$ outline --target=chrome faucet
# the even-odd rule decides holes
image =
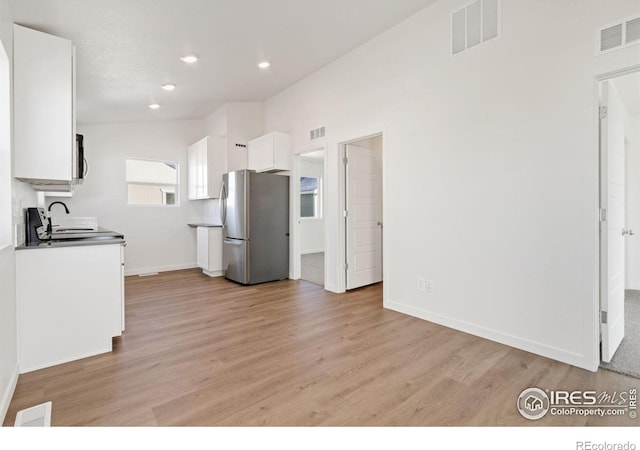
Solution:
[[[66,214],[70,213],[68,208],[67,206],[64,202],[58,201],[53,201],[48,207],[48,212],[50,212],[53,205],[58,204],[62,205],[64,207]],[[50,236],[52,232],[52,220],[50,214],[49,216],[49,222],[47,226],[47,232]]]

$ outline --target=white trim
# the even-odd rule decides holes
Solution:
[[[203,268],[202,273],[210,277],[219,277],[224,275],[224,271],[220,270],[221,271],[209,271],[204,269]]]
[[[339,141],[338,145],[339,159],[338,158],[339,169],[338,173],[339,179],[338,191],[339,195],[339,208],[337,212],[338,222],[338,231],[339,259],[336,263],[340,268],[336,286],[338,290],[332,292],[346,292],[347,288],[346,271],[345,267],[346,263],[346,231],[346,220],[342,212],[346,209],[346,167],[343,162],[346,157],[346,146],[350,144],[380,136],[383,138],[381,155],[382,159],[382,213],[383,217],[382,222],[385,223],[385,210],[384,206],[387,199],[387,175],[386,177],[387,165],[385,147],[385,142],[387,134],[386,126],[380,130],[362,135],[362,137]],[[383,282],[385,273],[389,273],[385,263],[384,255],[388,254],[385,250],[385,244],[388,241],[383,239],[382,245],[383,259]],[[388,282],[383,289],[383,299],[388,294],[387,290]],[[327,266],[327,260],[325,257],[325,270]],[[325,230],[329,226],[325,221]]]
[[[385,301],[383,307],[393,310],[473,335],[549,358],[594,372],[598,370],[598,364],[594,364],[589,358],[582,354],[568,351],[558,347],[551,346],[541,343],[480,326],[471,323],[432,313],[391,301]]]
[[[163,272],[179,270],[190,269],[198,267],[196,263],[192,263],[188,264],[185,264],[168,266],[150,267],[134,269],[129,270],[125,270],[125,276],[128,276],[146,274],[156,272]]]
[[[20,367],[19,373],[23,374],[46,368],[90,357],[106,353],[112,352],[112,338],[108,338],[108,345],[99,350],[81,354],[55,361],[28,367],[26,368]]]
[[[320,195],[322,215],[320,217],[300,218],[300,183],[295,181],[300,179],[300,170],[301,157],[308,153],[319,151],[324,151],[323,166],[323,184],[326,179],[328,171],[328,148],[326,143],[314,142],[313,141],[308,144],[317,144],[301,151],[293,154],[293,163],[291,172],[290,193],[290,227],[291,231],[290,248],[290,269],[289,278],[295,280],[301,279],[301,255],[302,255],[300,239],[300,220],[322,220],[326,217],[327,205],[327,195]],[[327,262],[325,258],[325,289],[329,290],[326,285],[327,275]],[[325,219],[324,231],[326,237],[329,230],[327,222]],[[318,251],[324,252],[324,249]]]
[[[630,287],[627,289],[636,290],[640,290],[640,283],[631,283]]]
[[[633,73],[640,73],[640,64],[636,64],[595,75],[594,84],[593,116],[594,142],[595,174],[594,178],[595,188],[595,198],[593,204],[593,211],[592,222],[594,225],[594,252],[596,261],[595,266],[594,282],[592,298],[592,321],[593,327],[590,331],[586,330],[592,343],[592,356],[589,363],[599,365],[602,360],[601,347],[601,328],[600,317],[602,309],[601,302],[600,286],[601,272],[601,260],[600,256],[601,248],[601,237],[599,216],[600,202],[600,172],[601,168],[600,159],[600,86],[601,82]],[[583,320],[588,320],[586,316]]]
[[[6,417],[7,412],[18,382],[19,370],[18,365],[16,364],[8,384],[7,385],[0,400],[0,423],[3,423]]]

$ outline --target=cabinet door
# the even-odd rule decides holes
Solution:
[[[197,266],[205,270],[209,270],[209,228],[205,227],[197,227]]]
[[[189,200],[193,200],[197,199],[197,185],[196,181],[197,177],[197,145],[195,144],[189,147],[187,151],[188,164],[187,167],[187,192]]]
[[[210,227],[208,234],[209,240],[208,244],[209,252],[209,272],[218,272],[223,270],[222,244],[223,240],[222,235],[222,227]]]
[[[204,199],[209,198],[208,190],[209,186],[208,179],[208,138],[205,138],[199,142],[199,146],[198,150],[199,156],[199,166],[198,173],[199,175],[198,180],[199,186],[198,199]]]
[[[226,171],[226,139],[221,137],[213,136],[208,136],[188,147],[188,199],[192,200],[218,198],[222,182],[222,176]]]
[[[121,322],[120,326],[121,328],[121,332],[124,332],[125,328],[125,278],[124,280],[125,273],[124,250],[125,244],[122,244],[120,250],[120,265],[121,269],[120,274],[121,286],[120,284],[121,294],[120,304],[121,310]]]
[[[269,134],[248,142],[248,161],[249,169],[259,171],[264,171],[272,169],[274,166],[273,139],[273,134]]]
[[[273,132],[249,142],[248,149],[249,168],[258,172],[269,171],[291,170],[291,154],[290,137],[287,133]]]
[[[71,41],[20,26],[14,25],[13,79],[14,85],[14,143],[15,147],[14,166],[14,177],[30,181],[59,183],[72,181],[72,159],[75,143],[74,129],[73,78],[73,49]]]
[[[226,173],[227,164],[226,155],[226,138],[215,136],[209,136],[208,155],[208,163],[209,181],[208,198],[219,198],[223,174]]]

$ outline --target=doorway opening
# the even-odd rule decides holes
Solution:
[[[600,96],[600,254],[601,366],[613,371],[640,378],[640,70],[608,78],[600,82],[599,90]]]
[[[295,181],[297,185],[296,194],[298,235],[298,250],[297,255],[299,259],[300,279],[325,287],[325,241],[324,237],[325,229],[324,193],[325,181],[325,149],[318,149],[299,154],[297,169],[298,176]]]
[[[381,282],[383,278],[383,135],[378,134],[343,144],[344,183],[343,187],[345,210],[344,208],[345,240],[345,288],[349,290]]]

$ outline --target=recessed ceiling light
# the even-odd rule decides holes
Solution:
[[[166,83],[161,86],[162,88],[163,89],[167,91],[173,91],[176,87],[176,85],[172,83]]]
[[[258,67],[262,69],[266,69],[267,68],[271,65],[270,64],[268,61],[264,61],[259,63],[258,62]]]
[[[180,58],[180,59],[185,62],[188,63],[193,63],[197,61],[198,61],[198,57],[194,55],[186,55]]]
[[[155,110],[160,108],[160,105],[156,103],[152,104],[151,103],[148,107],[151,109]]]

